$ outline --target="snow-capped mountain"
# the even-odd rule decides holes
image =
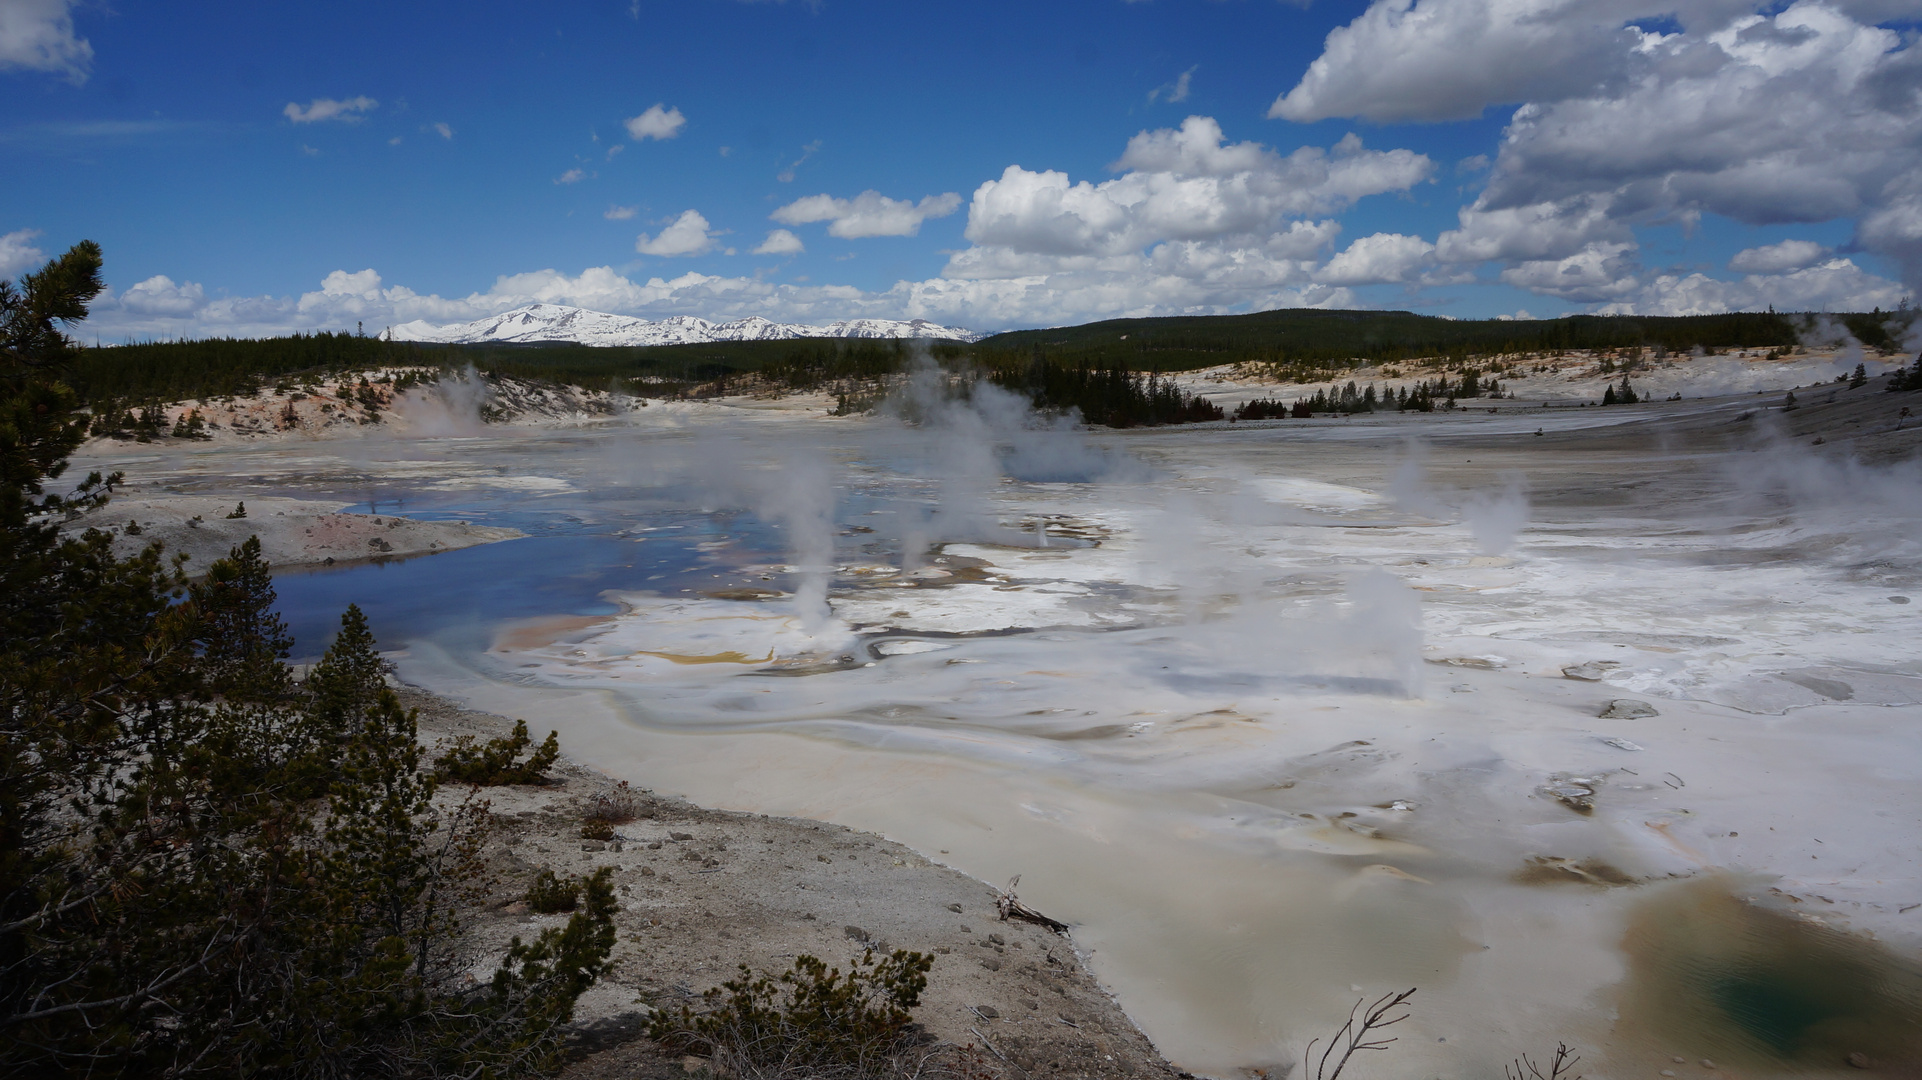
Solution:
[[[969,330],[943,326],[919,319],[908,321],[868,319],[843,320],[823,326],[778,323],[756,316],[718,323],[691,316],[677,316],[655,321],[560,305],[536,304],[471,322],[438,326],[421,320],[390,327],[379,336],[385,340],[448,344],[570,342],[598,346],[648,346],[730,341],[836,337],[849,338],[926,338],[972,342],[982,336]]]

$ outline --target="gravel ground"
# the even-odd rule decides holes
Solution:
[[[783,972],[798,954],[812,954],[832,964],[900,947],[936,956],[917,1015],[938,1072],[985,1077],[1174,1077],[1183,1075],[1166,1063],[1080,962],[1071,938],[1025,922],[998,920],[995,889],[885,839],[830,824],[705,809],[680,800],[639,793],[640,817],[618,829],[619,843],[582,840],[581,817],[596,795],[616,789],[615,781],[564,757],[552,786],[485,789],[499,827],[489,843],[494,888],[488,909],[471,926],[482,978],[512,935],[530,936],[568,917],[532,915],[519,898],[539,869],[575,876],[612,866],[622,907],[612,974],[579,1000],[576,1057],[563,1075],[571,1080],[682,1075],[703,1070],[705,1062],[669,1052],[640,1035],[648,1012],[693,1001],[746,964],[758,971]],[[402,687],[402,701],[418,711],[424,742],[467,734],[487,738],[511,730],[512,720],[469,710],[418,689]]]

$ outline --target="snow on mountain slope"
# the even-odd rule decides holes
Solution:
[[[825,326],[777,323],[757,316],[717,323],[691,316],[677,316],[655,321],[562,305],[536,304],[471,322],[438,326],[420,320],[391,327],[380,335],[385,340],[448,344],[568,342],[599,346],[646,346],[731,341],[834,337],[855,338],[928,338],[971,342],[982,336],[964,329],[947,327],[918,319],[910,321],[875,319],[842,320]]]

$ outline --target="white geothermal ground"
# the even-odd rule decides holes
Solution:
[[[1565,1041],[1588,1077],[1852,1075],[1850,1053],[1889,1075],[1922,1075],[1922,632],[1922,466],[1853,461],[1846,447],[1772,438],[1753,395],[1617,408],[1533,408],[1094,433],[1038,424],[1010,399],[927,406],[917,428],[889,418],[823,419],[819,407],[657,406],[593,427],[492,432],[486,437],[92,451],[93,461],[182,492],[383,498],[538,534],[529,519],[556,520],[621,552],[678,548],[691,561],[578,608],[451,631],[381,631],[407,681],[559,732],[570,755],[605,772],[717,807],[825,819],[882,833],[991,883],[1020,875],[1023,901],[1070,924],[1093,969],[1171,1061],[1208,1076],[1285,1075],[1363,999],[1418,986],[1396,1044],[1350,1063],[1350,1078],[1495,1077],[1520,1053],[1542,1062]],[[493,544],[488,581],[533,571],[558,548]],[[380,588],[409,589],[409,573],[480,549],[388,566]],[[720,523],[694,537],[672,513]]]

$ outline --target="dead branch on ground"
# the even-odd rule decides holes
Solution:
[[[1001,922],[1013,918],[1033,923],[1058,933],[1066,933],[1068,924],[1046,916],[1020,902],[1017,897],[1015,890],[1021,875],[1015,875],[997,897],[997,908]]]

